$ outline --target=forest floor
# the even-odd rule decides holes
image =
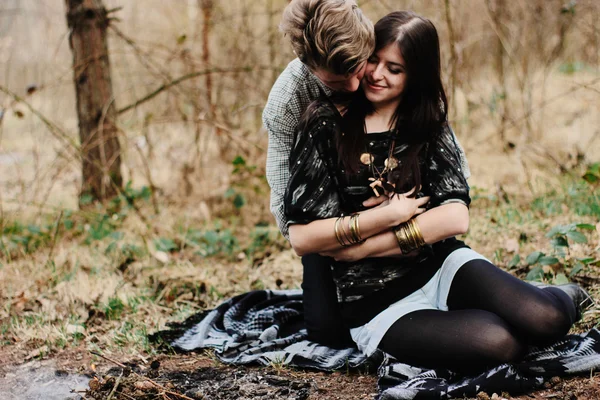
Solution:
[[[113,209],[47,212],[27,218],[2,219],[0,250],[0,399],[261,399],[372,399],[377,393],[376,376],[354,371],[327,373],[302,370],[275,365],[267,367],[233,367],[220,364],[212,353],[167,354],[148,341],[148,335],[164,328],[169,321],[178,322],[199,311],[211,308],[233,295],[256,288],[299,288],[302,265],[273,225],[262,219],[267,201],[226,199],[211,205],[211,221],[189,214],[181,205],[165,207],[156,213],[147,190],[129,190],[128,199]],[[590,168],[564,175],[545,192],[521,196],[509,196],[499,187],[496,191],[472,188],[471,223],[465,241],[500,267],[521,278],[552,283],[576,282],[587,288],[596,299],[600,299],[600,198],[597,184],[580,178],[585,173],[598,174]],[[600,399],[600,376],[593,372],[587,376],[552,380],[545,389],[518,399]],[[596,306],[572,330],[582,332],[600,326],[600,307]],[[510,397],[509,393],[479,394],[478,399]]]

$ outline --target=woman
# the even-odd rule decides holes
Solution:
[[[565,335],[577,318],[577,308],[570,296],[558,288],[536,288],[502,271],[453,236],[467,232],[468,222],[469,188],[460,164],[458,151],[446,119],[448,106],[440,76],[439,38],[431,21],[410,12],[394,12],[381,19],[375,26],[377,43],[374,55],[369,59],[361,91],[339,112],[337,107],[325,100],[313,103],[304,116],[290,157],[291,177],[285,197],[291,245],[299,255],[315,253],[329,255],[342,316],[351,329],[351,335],[360,350],[369,355],[378,348],[411,365],[469,371],[519,359],[528,344],[539,345],[551,343]],[[388,196],[377,208],[365,209],[361,203],[373,195]]]

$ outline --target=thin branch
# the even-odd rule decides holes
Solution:
[[[142,98],[137,100],[133,103],[119,110],[118,111],[118,115],[124,113],[154,98],[163,91],[179,84],[187,80],[202,76],[209,74],[224,73],[229,73],[252,72],[256,70],[271,70],[277,68],[270,66],[260,66],[256,67],[246,66],[248,67],[226,68],[210,68],[206,70],[189,73],[162,85]]]
[[[59,228],[63,215],[63,210],[61,210],[55,224],[55,228],[53,236],[53,238],[51,246],[45,266],[46,265],[48,265],[52,258],[53,254],[56,244],[59,232]]]

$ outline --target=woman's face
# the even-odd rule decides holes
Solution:
[[[392,43],[373,54],[367,63],[365,74],[362,83],[362,87],[368,100],[377,106],[399,103],[406,84],[407,78],[404,60],[396,43]]]

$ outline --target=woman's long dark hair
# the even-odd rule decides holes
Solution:
[[[441,132],[442,126],[446,122],[448,105],[441,78],[439,39],[436,28],[429,20],[409,11],[400,11],[390,13],[378,21],[375,26],[376,42],[376,52],[390,44],[396,44],[404,60],[407,77],[402,99],[393,116],[391,123],[392,130],[398,135],[398,142],[410,144],[407,160],[388,177],[388,181],[395,184],[398,191],[415,186],[419,187],[421,183],[418,161],[418,156],[424,145]],[[361,88],[346,107],[343,126],[344,135],[336,138],[340,161],[349,173],[358,171],[360,154],[365,151],[365,117],[374,111],[373,106],[366,98],[363,91]]]

